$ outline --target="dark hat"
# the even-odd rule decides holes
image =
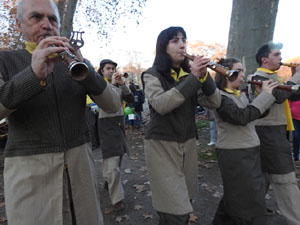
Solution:
[[[103,59],[100,63],[100,67],[103,68],[105,64],[112,64],[116,67],[117,67],[117,63],[109,59]]]

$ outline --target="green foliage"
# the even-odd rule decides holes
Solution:
[[[197,122],[196,120],[196,125],[197,129],[201,129],[207,127],[209,127],[209,121],[207,120],[198,120]]]

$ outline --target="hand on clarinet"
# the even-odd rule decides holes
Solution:
[[[264,91],[270,94],[272,94],[273,89],[277,87],[278,87],[279,83],[277,81],[271,80],[266,80],[268,81],[264,81],[262,82],[261,91]]]
[[[207,67],[210,61],[210,59],[206,58],[203,57],[205,56],[195,56],[195,57],[191,66],[191,73],[196,77],[199,79],[204,78],[207,72]]]
[[[123,79],[123,75],[121,73],[117,72],[115,72],[112,77],[112,84],[117,84],[121,86],[124,86],[125,84],[125,80]]]

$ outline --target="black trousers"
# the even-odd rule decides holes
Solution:
[[[247,220],[247,219],[230,216],[226,209],[224,199],[222,198],[220,202],[214,217],[212,224],[215,225],[266,225],[267,223],[267,216],[263,216],[252,218],[251,220]]]
[[[166,213],[158,212],[159,218],[159,224],[157,225],[188,225],[189,223],[189,214],[183,215],[175,215]]]

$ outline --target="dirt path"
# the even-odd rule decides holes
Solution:
[[[135,131],[127,131],[128,144],[131,148],[131,155],[123,158],[122,178],[126,194],[126,209],[121,212],[113,213],[108,210],[110,203],[107,191],[102,188],[101,161],[101,154],[99,148],[94,152],[96,157],[96,162],[98,169],[99,180],[102,209],[104,217],[105,225],[115,225],[119,224],[130,225],[158,225],[158,217],[151,205],[151,194],[145,164],[143,146],[143,136],[139,133]],[[195,224],[210,225],[218,204],[222,196],[223,192],[222,182],[217,162],[214,157],[214,148],[206,145],[209,142],[208,137],[208,128],[206,127],[199,130],[199,141],[198,150],[200,159],[199,160],[198,174],[199,192],[198,196],[193,203],[194,212],[194,216],[190,222],[191,225]],[[277,214],[270,218],[269,225],[286,225],[284,218]],[[270,208],[276,209],[276,205],[274,199],[272,190],[266,201]]]
[[[105,225],[116,225],[120,224],[129,225],[158,225],[158,217],[151,204],[151,193],[149,185],[145,163],[143,145],[143,136],[140,132],[127,130],[128,145],[131,147],[131,155],[123,157],[122,178],[126,195],[125,201],[126,207],[123,211],[115,213],[110,211],[110,202],[108,192],[103,187],[101,149],[94,150],[95,162],[103,215]],[[218,165],[215,159],[214,148],[207,146],[209,135],[209,131],[207,127],[202,127],[199,131],[198,151],[199,155],[198,173],[199,193],[193,203],[194,215],[190,224],[210,225],[215,211],[223,193],[222,183],[219,170]],[[3,194],[3,181],[1,172],[0,177],[0,224],[7,224],[5,213],[5,204]],[[287,225],[283,217],[277,214],[274,216],[270,217],[269,225]],[[272,190],[266,201],[269,207],[276,210],[276,206]],[[4,165],[2,160],[1,166]],[[299,173],[299,167],[297,172]]]

